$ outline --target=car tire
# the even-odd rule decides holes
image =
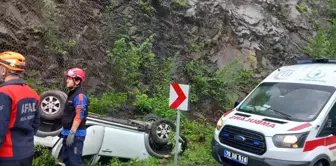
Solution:
[[[150,136],[153,140],[155,143],[160,144],[167,144],[168,142],[168,135],[170,132],[171,131],[175,131],[176,127],[174,123],[172,121],[165,119],[161,119],[156,121],[151,124],[150,132]]]
[[[62,93],[65,99],[67,99],[68,96],[66,95],[68,94],[62,91],[57,91],[61,93]]]
[[[64,96],[64,92],[57,90],[50,90],[43,92],[40,96],[40,106],[39,104],[40,112],[40,117],[43,119],[49,120],[53,120],[57,119],[61,117],[63,113],[65,104],[66,102],[66,97]]]
[[[166,146],[168,145],[160,145],[155,143],[151,137],[146,134],[145,137],[145,146],[148,153],[149,154],[154,157],[159,158],[165,158],[167,159],[173,157],[175,152],[175,147],[174,149],[171,145],[167,146],[171,149],[163,149],[159,147]],[[186,150],[187,146],[187,141],[185,137],[181,135],[180,138],[179,143],[180,141],[181,145],[179,153],[180,154],[182,155],[185,150]]]
[[[47,132],[39,130],[38,129],[35,135],[36,136],[40,137],[44,137],[53,136],[51,137],[55,136],[59,136],[63,128],[61,128],[55,131]]]
[[[181,151],[180,154],[182,155],[188,147],[188,141],[185,136],[181,135],[180,136],[182,140],[180,140],[182,143],[181,147]]]
[[[152,123],[156,121],[161,119],[162,118],[157,115],[152,113],[149,114],[145,115],[142,120],[146,122]]]

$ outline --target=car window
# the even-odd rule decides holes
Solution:
[[[307,84],[285,83],[264,83],[259,85],[256,89],[242,104],[238,109],[238,111],[243,111],[262,115],[293,120],[302,121],[309,121],[315,118],[326,103],[334,92],[335,88],[334,87],[314,85]]]

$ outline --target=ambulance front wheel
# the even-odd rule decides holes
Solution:
[[[328,161],[327,161],[323,159],[322,159],[318,161],[313,164],[313,166],[329,166]]]

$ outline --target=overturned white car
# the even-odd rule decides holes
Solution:
[[[144,117],[142,121],[117,119],[109,117],[104,117],[94,114],[89,114],[86,124],[87,128],[87,135],[84,142],[83,153],[83,157],[90,160],[90,164],[95,164],[103,157],[116,157],[126,159],[145,159],[151,156],[159,158],[169,158],[173,156],[174,149],[173,146],[168,143],[168,135],[170,132],[175,130],[175,124],[169,120],[163,119],[153,114],[150,114]],[[41,125],[35,137],[35,143],[50,148],[54,157],[60,159],[60,152],[63,138],[57,137],[61,131],[61,120],[60,118],[63,113],[64,104],[67,96],[64,92],[56,90],[50,90],[40,94],[41,100],[40,105]],[[186,149],[187,145],[186,138],[182,136],[180,137],[179,152],[181,153]]]

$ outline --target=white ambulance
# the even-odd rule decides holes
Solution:
[[[236,102],[233,110],[227,112],[221,117],[217,123],[214,136],[212,143],[212,155],[219,162],[226,166],[329,166],[336,165],[336,59],[299,59],[295,65],[281,67],[273,72],[266,78],[241,102]]]

